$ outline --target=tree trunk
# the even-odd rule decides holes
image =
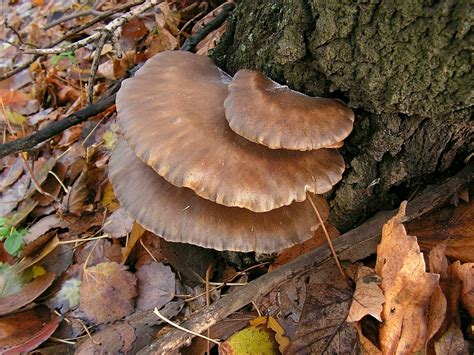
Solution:
[[[227,31],[213,54],[218,65],[232,74],[242,68],[252,68],[263,72],[274,80],[309,95],[341,98],[355,110],[356,120],[354,130],[341,151],[346,161],[347,168],[343,180],[331,194],[332,220],[340,229],[346,230],[379,209],[395,207],[415,186],[456,170],[474,146],[474,127],[472,117],[472,86],[471,49],[473,37],[469,1],[447,0],[378,1],[374,0],[294,0],[264,1],[242,0],[230,20]]]

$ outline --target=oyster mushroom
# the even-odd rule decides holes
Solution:
[[[224,103],[226,117],[232,130],[241,136],[253,142],[262,144],[272,149],[309,150],[340,147],[342,142],[352,131],[354,119],[354,112],[338,100],[308,96],[290,89],[273,81],[257,71],[244,69],[237,72],[229,85],[227,98]]]
[[[327,192],[341,179],[345,163],[337,151],[330,149],[322,149],[304,152],[281,149],[275,150],[251,142],[232,131],[226,122],[223,104],[228,92],[227,88],[231,78],[214,64],[210,58],[180,51],[160,53],[148,60],[133,78],[125,80],[117,96],[118,123],[125,139],[138,157],[170,183],[178,187],[189,187],[199,196],[225,206],[245,208],[255,212],[265,212],[306,199],[306,192],[321,194]]]
[[[109,175],[118,199],[127,212],[132,216],[145,228],[169,241],[193,244],[204,247],[219,250],[271,252],[285,248],[308,239],[319,226],[311,206],[308,200],[262,213],[256,213],[243,208],[223,206],[197,196],[192,190],[174,186],[161,177],[151,168],[138,159],[122,138],[118,143],[109,163]],[[318,208],[324,219],[328,218],[328,207],[326,201],[320,196],[313,196],[313,201],[318,204]]]

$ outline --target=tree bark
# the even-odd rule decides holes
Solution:
[[[288,0],[264,1],[242,0],[229,21],[228,29],[213,54],[218,65],[232,74],[242,68],[252,68],[263,72],[274,80],[309,95],[339,98],[347,102],[356,112],[356,122],[354,130],[341,151],[346,161],[347,169],[342,182],[335,189],[331,196],[332,220],[340,229],[346,230],[376,211],[395,207],[414,187],[458,170],[474,147],[474,126],[472,118],[472,85],[474,81],[471,60],[471,50],[473,35],[469,1],[445,0],[382,1],[378,0]]]

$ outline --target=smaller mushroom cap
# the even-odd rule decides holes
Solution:
[[[218,250],[273,252],[290,246],[308,239],[319,224],[309,201],[298,202],[268,212],[256,213],[243,208],[223,206],[197,196],[193,191],[187,188],[179,188],[169,183],[137,157],[122,138],[113,153],[109,165],[109,176],[118,199],[127,212],[145,228],[169,241],[187,243]],[[313,198],[324,220],[328,215],[328,207],[326,202],[320,195]]]
[[[224,103],[226,117],[232,130],[238,134],[253,142],[261,144],[273,149],[312,150],[323,148],[330,148],[343,141],[352,131],[354,119],[354,112],[338,100],[315,97],[311,97],[292,90],[273,81],[259,72],[244,69],[237,72],[229,86],[229,91]]]

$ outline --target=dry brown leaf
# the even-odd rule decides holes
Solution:
[[[134,328],[127,322],[120,323],[111,325],[100,331],[93,334],[92,338],[86,338],[76,349],[75,354],[79,355],[98,354],[128,354],[132,348],[136,337]]]
[[[355,280],[356,282],[356,288],[354,293],[352,302],[347,320],[349,322],[355,322],[361,320],[365,315],[370,315],[381,322],[382,305],[384,302],[384,295],[379,285],[381,284],[381,278],[377,275],[373,269],[365,266],[360,266],[357,271]]]
[[[435,290],[431,298],[429,309],[428,322],[428,341],[431,341],[427,346],[431,349],[431,343],[433,338],[442,328],[446,318],[447,300],[440,286],[438,286]]]
[[[123,249],[122,247],[122,264],[126,262],[135,245],[143,235],[145,231],[139,224],[135,222],[130,233],[130,237],[127,239],[127,243]]]
[[[104,232],[109,233],[112,238],[119,238],[127,236],[131,232],[133,225],[134,220],[131,218],[123,208],[119,208],[110,215],[107,219],[104,224]]]
[[[439,284],[439,275],[426,272],[424,259],[417,243],[416,237],[408,235],[402,223],[405,217],[406,202],[403,202],[397,215],[388,221],[384,226],[382,232],[382,239],[377,249],[377,260],[375,270],[382,278],[382,288],[385,298],[382,314],[383,323],[380,329],[380,343],[382,352],[387,353],[406,352],[415,352],[423,350],[428,339],[428,314],[431,296]]]
[[[25,354],[37,347],[51,336],[56,329],[61,319],[53,313],[45,306],[40,306],[19,312],[0,318],[0,354]]]
[[[353,353],[358,347],[357,331],[354,325],[346,321],[352,297],[352,292],[347,289],[337,288],[333,286],[324,284],[313,284],[308,287],[306,299],[297,331],[291,341],[286,353],[291,354],[302,353],[306,354],[339,353]]]
[[[451,325],[438,341],[436,341],[434,346],[436,355],[455,354],[463,355],[464,354],[468,354],[469,350],[462,333],[459,327],[454,322]]]
[[[227,28],[227,23],[225,23],[217,29],[208,34],[196,47],[196,50],[197,48],[196,54],[201,55],[208,55],[209,51],[214,48],[215,48],[220,39],[226,30]]]
[[[21,158],[17,157],[11,164],[4,169],[0,175],[0,192],[4,191],[12,184],[18,180],[23,173],[24,167],[23,161]]]
[[[472,318],[474,315],[474,263],[467,263],[461,264],[458,260],[451,265],[452,271],[456,278],[462,282],[461,300],[463,305],[468,311]]]
[[[132,313],[134,309],[134,302],[133,298],[137,295],[136,285],[137,281],[135,275],[128,271],[126,266],[113,262],[102,263],[88,269],[84,272],[80,292],[80,309],[86,316],[91,321],[97,324],[116,321]]]
[[[355,324],[358,334],[361,350],[362,355],[380,355],[383,353],[377,347],[377,346],[373,344],[371,340],[370,340],[364,335],[362,331],[361,326],[359,323],[355,323]]]
[[[48,288],[52,283],[54,279],[55,275],[54,273],[48,273],[37,277],[32,281],[23,286],[20,291],[5,297],[0,297],[0,315],[4,315],[8,313],[12,312],[28,304],[34,300]],[[5,285],[2,277],[0,283],[3,289]],[[14,272],[13,267],[11,272]]]
[[[468,203],[461,202],[457,207],[449,206],[429,214],[413,221],[407,224],[408,231],[418,237],[418,243],[422,249],[429,250],[443,241],[447,244],[446,255],[451,258],[459,260],[463,262],[474,262],[474,200]]]
[[[78,216],[85,212],[89,211],[94,207],[91,205],[87,205],[85,201],[88,197],[89,191],[87,187],[88,170],[85,168],[69,190],[69,191],[64,197],[62,201],[62,207],[63,213],[67,213]]]
[[[152,310],[155,308],[159,309],[174,298],[175,290],[175,275],[169,266],[166,266],[161,263],[153,262],[153,263],[142,266],[135,274],[138,280],[138,296],[136,302],[137,309],[144,310]]]

